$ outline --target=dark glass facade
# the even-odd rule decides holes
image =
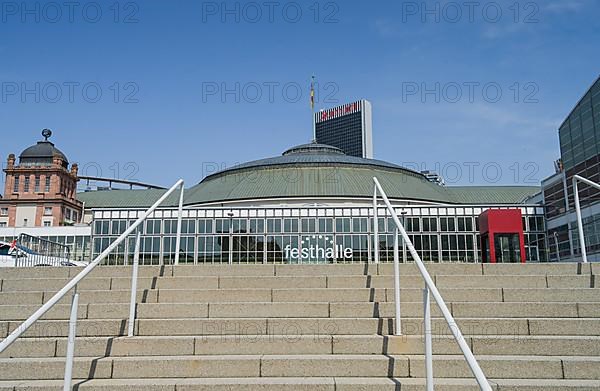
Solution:
[[[362,119],[362,113],[358,112],[327,120],[316,124],[316,141],[319,143],[334,146],[342,150],[345,154],[358,157],[363,157],[363,142]]]
[[[579,175],[595,182],[600,183],[600,79],[598,79],[577,105],[561,126],[559,132],[561,157],[565,172],[569,210],[574,208],[573,186],[572,179],[574,175]],[[599,192],[584,184],[579,184],[579,193],[581,205],[584,207],[600,200]]]
[[[550,259],[555,261],[579,256],[578,234],[574,216],[575,210],[573,188],[573,176],[578,175],[600,184],[600,77],[586,93],[559,128],[559,138],[563,171],[543,186],[543,192],[549,228],[548,233]],[[597,234],[600,227],[596,221],[600,221],[600,216],[583,214],[583,222],[587,249],[589,253],[600,253],[600,241]],[[600,192],[582,183],[578,184],[580,201],[582,208],[590,207],[600,201]],[[568,221],[563,221],[566,216]]]
[[[600,149],[600,79],[598,79],[577,105],[561,126],[559,132],[561,155],[564,168],[568,171],[575,168],[582,168],[581,164],[598,156]]]
[[[322,144],[330,145],[341,149],[346,155],[365,158],[372,158],[372,139],[371,106],[368,101],[363,100],[316,113],[314,117],[316,142]]]

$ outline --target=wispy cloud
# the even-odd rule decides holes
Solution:
[[[394,23],[388,20],[382,19],[377,19],[374,24],[375,29],[378,35],[384,38],[388,38],[397,36],[398,32],[398,27],[397,23]]]
[[[501,140],[508,135],[521,139],[534,139],[551,134],[557,130],[561,121],[560,117],[535,110],[530,106],[513,104],[469,103],[451,103],[429,104],[413,103],[406,104],[398,100],[389,100],[385,102],[380,102],[379,106],[389,114],[402,116],[406,118],[418,119],[424,123],[439,123],[439,128],[452,127],[459,133],[468,132],[474,129],[487,129],[494,132]]]
[[[587,5],[588,1],[586,0],[560,0],[556,1],[551,1],[542,8],[549,12],[559,13],[566,12],[577,12],[583,9]]]
[[[482,34],[483,38],[488,39],[499,39],[516,34],[525,32],[528,28],[525,24],[509,23],[504,24],[487,24],[484,28]]]

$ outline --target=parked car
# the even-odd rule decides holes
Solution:
[[[67,266],[87,266],[87,263],[78,261],[73,261],[66,258],[41,254],[19,244],[15,240],[11,243],[0,241],[0,267],[9,267],[26,266],[31,267],[50,266],[54,267]]]

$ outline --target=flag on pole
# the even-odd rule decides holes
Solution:
[[[311,82],[310,95],[310,99],[311,109],[314,110],[315,102],[315,92],[314,85],[315,77],[313,74]]]

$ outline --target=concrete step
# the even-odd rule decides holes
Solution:
[[[599,306],[595,303],[578,303],[578,315],[581,317],[598,317],[600,314],[600,306]]]
[[[171,276],[298,276],[315,275],[319,276],[356,275],[393,275],[393,264],[389,263],[378,264],[300,265],[186,265],[174,266],[140,266],[140,277]],[[426,268],[431,275],[573,275],[590,275],[593,269],[594,274],[600,274],[600,265],[570,263],[486,264],[443,263],[426,263]],[[37,278],[64,278],[73,277],[84,269],[80,267],[46,268],[1,268],[0,273],[0,279]],[[105,277],[130,277],[132,273],[132,266],[99,266],[88,276],[92,278]],[[400,275],[420,275],[415,263],[400,264]]]
[[[79,379],[92,378],[115,378],[119,379],[136,378],[166,378],[170,377],[187,378],[228,377],[308,377],[331,376],[409,376],[408,358],[404,357],[389,358],[381,355],[297,355],[272,356],[266,355],[211,355],[209,356],[155,356],[100,358],[76,358],[74,365],[74,377]],[[19,359],[0,359],[0,380],[59,380],[64,369],[64,358],[48,358],[40,359],[23,358]]]
[[[366,303],[346,302],[341,303],[313,302],[306,303],[282,302],[251,302],[247,303],[141,303],[136,306],[136,319],[205,318],[254,318],[258,317],[273,318],[299,317],[310,318],[346,318],[359,317],[390,318],[395,316],[395,303],[383,302]],[[504,302],[478,303],[455,302],[447,304],[455,318],[600,318],[600,303],[508,303]],[[78,311],[78,319],[124,319],[129,317],[129,304],[122,303],[112,304],[80,304]],[[38,309],[39,305],[0,305],[0,320],[25,320]],[[70,315],[70,304],[58,304],[41,319],[56,320],[68,320]],[[423,313],[422,302],[402,302],[401,309],[402,317],[420,317]],[[432,305],[432,315],[441,317],[441,312],[437,305]]]
[[[97,320],[92,320],[84,319],[77,322],[77,336],[117,336],[124,335],[127,331],[127,320],[123,319]],[[57,321],[55,320],[40,320],[30,327],[23,335],[23,337],[66,337],[68,334],[68,321],[64,320]],[[0,322],[0,336],[4,337],[10,332],[21,326],[22,321],[15,321],[7,322]]]
[[[552,318],[576,318],[581,316],[578,310],[578,303],[567,303],[561,302],[557,303],[539,302],[521,302],[479,303],[461,303],[457,302],[450,304],[451,310],[454,317],[505,318],[505,317],[514,318],[520,317],[533,318],[537,317]],[[588,305],[592,314],[596,306],[600,310],[600,303],[593,303]],[[583,316],[587,317],[589,315],[585,314]]]
[[[595,284],[595,279],[593,275],[565,275],[561,276],[553,275],[546,276],[542,275],[492,275],[478,276],[444,275],[437,275],[435,281],[437,288],[450,288],[454,287],[469,288],[506,288],[504,289],[516,288],[593,288]]]
[[[79,337],[76,342],[76,357],[131,356],[208,355],[311,354],[423,354],[424,337],[417,335],[392,336],[368,335],[300,336],[296,335],[233,335],[229,336],[206,336],[110,337]],[[465,337],[474,353],[478,355],[600,356],[600,337],[578,336],[502,336],[491,335]],[[22,338],[0,355],[3,358],[65,357],[67,338]],[[435,336],[433,345],[434,355],[461,354],[457,344],[451,335]]]
[[[8,279],[2,280],[2,292],[15,292],[42,291],[55,292],[61,289],[69,282],[68,278],[31,278],[27,279]],[[110,290],[111,284],[111,278],[86,278],[78,284],[78,290]]]
[[[223,276],[219,278],[219,288],[226,289],[271,288],[327,288],[328,286],[327,282],[328,278],[327,276],[299,276],[255,277],[233,276]]]
[[[558,288],[552,289],[509,289],[503,288],[503,301],[510,302],[600,302],[600,290],[596,289],[586,289],[580,288],[562,289]]]
[[[595,275],[501,275],[494,276],[486,275],[447,275],[439,274],[431,275],[438,288],[555,288],[591,288],[596,287],[598,279]],[[385,276],[333,276],[327,277],[327,287],[340,288],[358,287],[379,288],[394,288],[394,278],[391,274]],[[424,286],[423,277],[414,275],[401,275],[400,284],[401,288],[420,288]]]
[[[580,361],[575,361],[575,358],[563,357],[521,356],[484,356],[480,355],[476,357],[480,366],[488,378],[493,379],[499,378],[522,379],[531,379],[535,378],[544,379],[578,379],[563,372],[563,365],[571,367],[572,363],[579,363],[585,365],[589,365],[588,369],[600,369],[600,367],[593,368],[596,362],[590,358],[584,358]],[[444,355],[440,356],[434,356],[433,369],[435,376],[453,378],[472,378],[472,373],[462,355]],[[425,361],[422,355],[417,356],[409,355],[410,367],[410,376],[420,378],[426,376],[424,367]],[[600,372],[596,372],[599,377]]]
[[[245,377],[243,378],[191,378],[175,379],[171,378],[159,379],[107,379],[77,380],[73,382],[77,390],[94,391],[220,391],[230,391],[234,390],[247,391],[279,391],[283,390],[296,391],[336,391],[335,378],[276,378],[254,377]],[[12,381],[0,382],[0,391],[63,391],[62,381],[54,380],[46,381]],[[338,388],[338,390],[350,390],[354,388]],[[385,378],[380,380],[390,382]]]
[[[159,335],[169,323],[176,325],[175,335],[188,335],[190,328],[198,335],[229,335],[237,331],[241,334],[262,334],[263,326],[267,327],[268,334],[317,335],[333,335],[346,334],[350,335],[373,334],[389,335],[394,333],[394,319],[350,318],[235,318],[231,319],[223,318],[221,319],[180,319],[160,320],[141,319],[138,323],[140,335]],[[486,319],[474,318],[456,318],[457,323],[465,335],[541,335],[600,336],[600,319],[594,318],[566,319],[544,318],[490,318]],[[402,319],[402,332],[409,335],[422,334],[423,326],[422,318],[405,318]],[[449,335],[449,330],[444,318],[432,318],[432,328],[435,335]]]
[[[138,289],[258,289],[271,288],[275,289],[296,288],[394,288],[394,276],[369,276],[281,276],[259,277],[229,276],[159,277],[138,277]],[[432,276],[438,288],[590,288],[599,287],[596,275],[517,275],[513,276],[501,275],[497,276],[439,275]],[[8,279],[0,281],[0,292],[44,291],[56,292],[68,283],[69,278],[21,278],[19,279]],[[131,288],[131,276],[126,277],[109,277],[87,278],[78,285],[79,290],[125,290]],[[400,279],[400,287],[405,288],[420,288],[424,286],[422,277],[415,275],[403,275]]]
[[[271,335],[310,336],[335,335],[368,335],[373,334],[386,335],[393,334],[394,326],[394,319],[352,318],[238,318],[231,319],[223,318],[221,319],[139,319],[138,324],[139,335],[236,335],[258,335],[267,334]],[[465,335],[529,335],[529,319],[520,318],[486,319],[469,318],[456,320]],[[402,325],[403,333],[409,335],[421,335],[423,328],[422,318],[402,318]],[[438,318],[432,318],[432,328],[435,335],[449,335],[450,331],[444,319]],[[600,319],[593,319],[581,328],[579,334],[568,333],[564,335],[596,335],[600,333],[600,329],[594,331],[593,326],[600,326]],[[541,336],[545,330],[552,327],[551,323],[552,319],[546,319],[547,323],[540,323],[537,328]],[[557,331],[548,330],[548,333],[556,333]],[[564,332],[571,332],[570,328]],[[574,324],[573,329],[578,328]]]
[[[259,317],[270,318],[325,318],[329,317],[329,303],[294,303],[250,302],[248,303],[200,303],[196,304],[190,303],[161,303],[141,304],[137,305],[137,319],[198,318],[255,318]],[[97,319],[103,318],[110,319],[129,317],[129,304],[88,304],[88,318]]]
[[[425,379],[407,378],[362,378],[354,377],[274,378],[263,377],[259,378],[249,378],[212,378],[178,379],[99,379],[83,381],[79,380],[73,381],[78,390],[95,391],[228,391],[236,390],[245,391],[309,391],[396,391],[400,388],[403,391],[425,391]],[[490,381],[493,391],[596,391],[600,389],[600,381],[578,380],[505,379],[494,379]],[[57,380],[43,381],[0,382],[0,391],[62,391],[62,382]],[[454,379],[434,378],[435,389],[439,391],[480,391],[474,379]]]
[[[561,303],[495,302],[446,302],[454,317],[511,318],[523,317],[527,318],[542,317],[570,318],[585,317],[600,317],[600,303]],[[395,317],[395,304],[391,302],[361,303],[335,303],[330,304],[330,317]],[[401,315],[411,317],[422,316],[423,312],[422,302],[407,302],[401,301]],[[437,305],[433,304],[431,308],[433,316],[442,315]]]
[[[0,380],[57,380],[61,378],[60,373],[64,375],[65,359],[64,358],[47,358],[43,359],[35,358],[24,358],[0,359]],[[75,357],[73,365],[73,377],[77,379],[101,378],[111,378],[112,366],[112,362],[110,359],[94,358],[83,358]]]
[[[582,391],[595,391],[600,390],[600,381],[594,380],[563,380],[529,379],[492,379],[491,382],[495,383],[498,391]]]
[[[269,301],[288,302],[382,302],[394,300],[394,288],[329,288],[249,289],[146,289],[142,287],[138,292],[139,302],[164,302],[175,303],[204,302],[265,302]],[[439,288],[446,302],[574,302],[600,302],[600,291],[596,288]],[[130,298],[130,290],[126,288],[117,290],[80,290],[80,303],[128,303]],[[42,301],[48,301],[55,293],[54,289],[49,291],[11,292],[0,292],[0,305],[38,304]],[[422,289],[412,288],[401,288],[401,301],[417,302],[422,300]]]
[[[76,358],[74,368],[74,378],[113,378],[117,379],[138,378],[159,378],[280,377],[401,377],[424,378],[424,359],[422,355],[354,355],[304,354],[300,355],[211,355],[118,357]],[[600,358],[595,357],[541,356],[486,356],[478,355],[477,359],[484,372],[492,379],[545,379],[600,380]],[[11,359],[0,359],[0,380],[61,380],[64,366],[64,358],[15,358]],[[472,374],[462,355],[434,355],[434,372],[438,377],[471,379]]]
[[[287,335],[245,336],[234,335],[230,336],[178,337],[121,337],[117,338],[107,337],[78,338],[76,344],[76,357],[162,356],[183,355],[258,355],[263,354],[278,355],[335,354],[421,354],[423,350],[423,340],[421,336],[385,337],[373,335],[369,336],[301,336]],[[67,338],[22,338],[0,356],[6,358],[65,357]],[[434,346],[436,354],[461,354],[458,346],[452,337],[438,337]]]
[[[230,289],[215,289],[213,290],[207,289],[205,290],[160,290],[160,298],[159,302],[164,303],[178,303],[201,302],[220,303],[243,302],[268,302],[272,301],[272,289],[248,289],[244,290]]]
[[[483,355],[530,356],[534,355],[547,356],[598,356],[600,352],[600,337],[580,336],[582,337],[556,336],[504,336],[493,335],[489,336],[477,336],[465,337],[474,354]],[[367,335],[351,336],[344,335],[340,336],[333,336],[333,354],[391,354],[395,355],[404,354],[424,354],[424,340],[422,336],[381,336]],[[438,335],[433,337],[433,353],[439,355],[463,354],[452,336],[446,336]]]
[[[584,335],[582,336],[473,336],[470,338],[472,351],[477,355],[528,355],[551,356],[600,356],[600,337]],[[434,345],[438,343],[436,338]]]
[[[173,267],[173,276],[177,277],[180,276],[275,276],[275,267],[272,263],[267,265],[181,265]]]
[[[81,291],[80,294],[79,302],[84,304],[91,303],[129,303],[131,298],[131,290],[118,290],[114,291],[108,290],[92,290],[90,291]],[[138,303],[156,303],[158,299],[158,290],[138,290],[136,297]],[[44,303],[46,302],[54,296],[55,292],[45,292],[43,299]],[[70,304],[72,297],[70,294],[64,297],[60,302],[62,304]]]
[[[35,267],[31,268],[0,268],[0,279],[21,279],[34,278],[38,279],[43,278],[73,278],[83,270],[83,267]],[[132,273],[132,266],[104,266],[100,265],[89,274],[87,278],[124,277],[131,277]],[[139,277],[169,276],[173,276],[172,266],[143,266],[139,268]]]
[[[0,293],[0,305],[21,305],[34,304],[38,307],[42,305],[43,303],[44,292],[13,292],[9,293],[3,292],[5,293]]]
[[[323,302],[321,301],[329,302],[333,301],[344,302],[367,301],[387,301],[386,290],[376,288],[366,289],[357,288],[353,289],[335,288],[328,288],[324,289],[312,289],[308,290],[294,289],[274,289],[272,293],[274,302]]]
[[[528,319],[530,334],[533,335],[570,335],[575,336],[579,335],[596,336],[600,335],[600,326],[599,319],[587,318],[581,318],[576,321],[568,319],[544,318]]]
[[[585,264],[581,263],[527,263],[525,264],[483,264],[483,274],[486,275],[538,275],[542,274],[553,275],[572,275],[577,274],[586,275],[592,273],[591,264],[589,263]]]
[[[262,318],[219,318],[193,319],[139,319],[136,324],[138,335],[147,336],[190,335],[316,335],[368,335],[372,334],[387,335],[394,333],[394,320],[385,318]],[[561,319],[553,318],[457,318],[457,323],[465,335],[529,335],[600,336],[600,318]],[[123,336],[127,326],[127,319],[115,319],[93,320],[85,319],[78,322],[77,334],[81,336]],[[24,334],[30,337],[58,337],[67,335],[67,321],[40,320]],[[412,335],[422,335],[423,319],[406,317],[401,320],[403,334]],[[432,318],[432,328],[434,335],[449,335],[449,330],[444,318]],[[20,326],[20,321],[2,321],[0,325],[0,337]]]
[[[223,289],[187,290],[167,289],[159,290],[158,302],[257,302],[273,301],[278,302],[359,302],[388,301],[393,300],[394,292],[393,288],[355,288],[351,289],[339,288],[309,289],[294,288],[290,289]],[[439,290],[446,302],[499,302],[503,301],[516,302],[600,302],[600,291],[595,289],[525,289],[477,288],[473,289],[451,288],[444,288]],[[412,302],[422,301],[423,289],[407,288],[401,290],[401,300]],[[129,302],[129,291],[116,291],[127,298],[122,302]],[[147,302],[152,302],[154,291],[150,289]],[[81,293],[92,296],[92,291]],[[113,298],[117,299],[119,295],[115,293]],[[120,302],[115,299],[111,302]]]
[[[0,268],[0,280],[7,280],[29,278],[69,278],[71,268],[67,267],[35,267],[31,268]]]
[[[0,305],[0,320],[24,320],[26,319],[39,309],[40,305]],[[52,320],[68,320],[70,317],[70,312],[71,306],[66,304],[57,304],[46,313],[41,319]],[[86,319],[88,316],[88,304],[80,304],[78,307],[78,319]]]

